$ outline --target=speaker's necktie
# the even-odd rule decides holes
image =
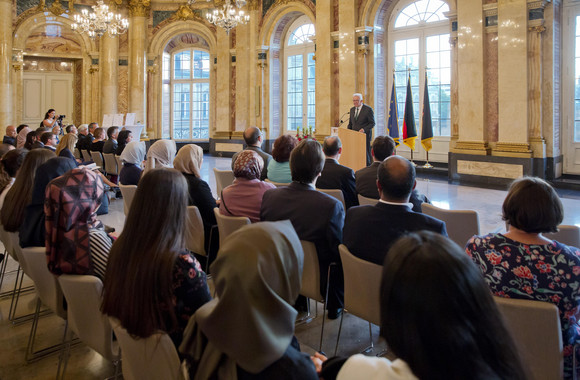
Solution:
[[[355,120],[356,120],[358,119],[359,109],[357,106],[355,113]]]

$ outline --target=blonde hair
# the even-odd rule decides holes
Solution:
[[[65,134],[61,139],[56,149],[56,155],[58,156],[63,149],[67,148],[69,149],[71,153],[73,153],[75,148],[76,142],[78,141],[78,137],[76,135],[72,134]]]

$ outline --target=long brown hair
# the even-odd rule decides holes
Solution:
[[[56,155],[58,156],[63,149],[68,148],[72,154],[74,151],[76,142],[78,141],[78,137],[77,136],[73,134],[67,133],[61,139],[57,147],[56,148]]]
[[[23,221],[25,207],[30,204],[32,199],[33,185],[37,168],[51,158],[55,157],[54,153],[47,149],[34,149],[27,154],[19,171],[18,172],[13,185],[8,191],[2,208],[0,212],[0,220],[6,231],[11,232],[17,232]]]
[[[145,174],[140,181],[123,230],[110,251],[104,285],[102,312],[118,319],[123,327],[132,335],[145,338],[159,330],[170,331],[177,323],[172,300],[172,273],[176,258],[185,248],[186,209],[188,201],[188,185],[183,175],[174,169],[154,169]],[[165,325],[169,316],[172,326]]]

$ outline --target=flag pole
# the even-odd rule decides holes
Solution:
[[[413,166],[415,167],[417,166],[415,162],[414,164],[413,157],[413,149],[410,149],[411,157],[410,161]],[[411,75],[411,67],[408,66],[407,68],[408,72],[408,79],[410,83],[411,78],[410,73]],[[414,115],[413,116],[414,118]]]
[[[432,168],[434,167],[430,164],[428,160],[429,160],[429,153],[430,152],[426,151],[426,161],[425,165],[422,166],[422,167],[427,169]]]

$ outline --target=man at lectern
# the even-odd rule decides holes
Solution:
[[[355,106],[350,109],[350,117],[348,127],[349,129],[365,133],[366,135],[366,164],[367,166],[371,164],[372,160],[370,152],[370,143],[373,129],[375,125],[374,113],[371,107],[363,103],[363,95],[359,93],[355,93],[353,96],[353,105]]]

